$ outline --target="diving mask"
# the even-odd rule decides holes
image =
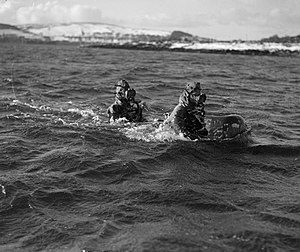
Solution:
[[[129,101],[133,101],[135,97],[136,93],[136,92],[133,88],[129,88],[129,89],[125,91],[125,98]]]

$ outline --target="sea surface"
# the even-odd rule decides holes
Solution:
[[[0,251],[18,252],[23,251],[191,251],[300,251],[300,57],[251,56],[112,49],[86,48],[70,45],[21,44],[0,44]],[[207,96],[206,108],[207,116],[234,114],[242,115],[251,129],[251,136],[241,141],[189,140],[160,125],[165,116],[177,105],[179,96],[187,81],[200,81]],[[114,84],[122,77],[137,91],[137,97],[147,103],[149,110],[144,112],[147,122],[140,124],[118,122],[111,124],[107,122],[106,109],[114,100]]]

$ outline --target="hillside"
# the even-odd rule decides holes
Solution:
[[[167,31],[163,31],[144,29],[138,29],[107,24],[97,23],[72,23],[68,24],[61,24],[39,25],[24,25],[19,27],[31,33],[38,34],[48,38],[48,39],[58,41],[80,42],[95,43],[126,43],[140,41],[153,41],[166,40],[170,36],[171,32]]]
[[[18,27],[6,24],[1,24],[0,22],[0,41],[16,41],[24,39],[27,40],[38,40],[43,41],[44,39],[44,38],[38,35],[34,34],[22,29],[18,28]]]
[[[0,30],[18,30],[20,29],[15,26],[10,25],[8,24],[4,24],[0,23]]]

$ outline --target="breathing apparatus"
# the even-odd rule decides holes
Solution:
[[[186,85],[185,89],[188,94],[189,98],[190,98],[194,101],[195,105],[203,105],[206,100],[206,94],[202,93],[201,94],[201,89],[200,82],[190,82]],[[197,90],[199,92],[194,92]]]
[[[125,99],[127,99],[129,101],[134,101],[135,95],[136,95],[136,91],[132,88],[129,88],[129,89],[125,91]]]

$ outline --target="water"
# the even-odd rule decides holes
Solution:
[[[298,251],[300,247],[300,164],[299,160],[300,148],[300,85],[300,57],[247,56],[81,48],[71,45],[0,44],[0,50],[0,102],[0,251]],[[171,112],[177,102],[182,89],[187,81],[200,81],[207,95],[207,115],[219,115],[235,113],[243,116],[252,130],[251,140],[245,142],[189,141],[153,122],[164,119],[164,113]],[[114,83],[124,77],[138,93],[138,97],[148,104],[150,111],[143,113],[149,122],[142,125],[116,123],[112,125],[107,123],[106,109],[114,100]]]

